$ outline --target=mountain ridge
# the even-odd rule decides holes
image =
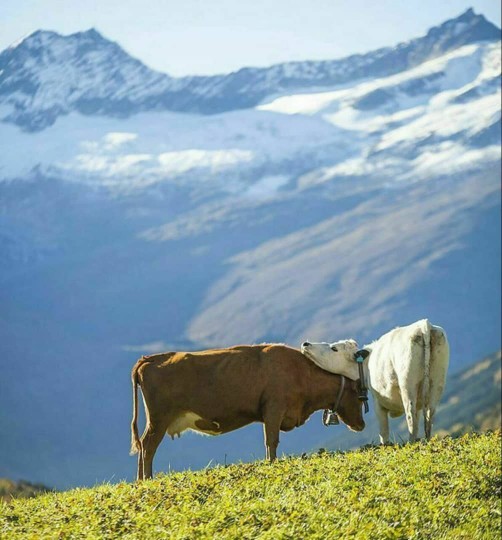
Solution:
[[[8,109],[2,116],[2,121],[14,123],[29,131],[42,130],[51,125],[61,116],[73,110],[92,115],[129,116],[138,112],[168,110],[186,113],[213,114],[254,107],[266,97],[274,93],[315,86],[323,87],[346,83],[364,77],[384,76],[412,67],[462,45],[487,40],[500,40],[500,29],[470,9],[458,17],[433,28],[424,36],[390,47],[385,47],[363,55],[357,54],[338,60],[294,62],[273,65],[266,68],[242,68],[229,74],[210,76],[192,76],[177,78],[153,70],[128,54],[117,44],[105,38],[95,29],[72,34],[66,37],[51,31],[37,31],[0,53],[0,104]],[[71,85],[67,88],[52,88],[52,92],[64,92],[51,100],[51,75],[40,69],[25,69],[32,59],[44,60],[44,50],[48,56],[63,43],[69,48],[77,40],[79,45],[77,49],[78,65],[68,64],[65,69],[66,75],[88,69],[92,64],[81,66],[82,58],[89,58],[89,53],[99,53],[103,58],[93,59],[105,63],[106,73],[94,73],[90,88]],[[104,97],[92,90],[103,86],[111,73],[112,80]],[[61,80],[61,74],[56,70],[54,76]],[[40,93],[44,102],[39,107]]]

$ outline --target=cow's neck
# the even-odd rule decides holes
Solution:
[[[310,383],[310,404],[313,409],[312,412],[323,409],[332,408],[338,396],[341,384],[341,376],[330,373],[314,366],[316,368],[311,370]]]

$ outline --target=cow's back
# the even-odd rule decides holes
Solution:
[[[390,411],[391,415],[400,415],[404,412],[401,394],[404,388],[420,383],[423,379],[425,373],[424,364],[424,321],[419,321],[410,325],[396,328],[385,334],[371,345],[371,354],[368,367],[370,373],[371,387],[374,395],[384,407]]]

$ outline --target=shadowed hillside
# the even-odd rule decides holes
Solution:
[[[20,481],[16,482],[5,478],[0,478],[0,500],[9,501],[14,498],[27,498],[51,491],[51,489],[41,484],[35,484],[25,481]]]
[[[500,429],[501,425],[501,350],[474,364],[465,370],[451,376],[445,390],[435,426],[438,434],[459,435],[469,431],[480,431]]]

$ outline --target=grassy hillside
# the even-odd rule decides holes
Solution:
[[[480,435],[468,434],[459,439],[434,439],[428,444],[421,443],[399,447],[368,448],[346,453],[324,453],[310,456],[281,459],[273,464],[259,462],[221,467],[195,472],[175,473],[138,484],[103,485],[92,489],[81,489],[0,503],[0,537],[12,539],[47,538],[167,538],[186,539],[199,538],[266,539],[335,538],[452,538],[481,539],[498,538],[501,524],[501,487],[500,432]]]

